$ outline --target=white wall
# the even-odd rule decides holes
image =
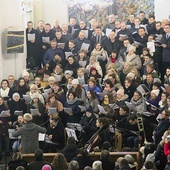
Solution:
[[[155,0],[155,14],[157,22],[159,19],[161,21],[163,19],[168,19],[170,14],[170,0]]]
[[[15,59],[14,54],[7,54],[6,51],[6,43],[7,45],[6,36],[6,30],[9,26],[13,26],[22,27],[23,23],[22,22],[22,17],[19,12],[19,1],[17,0],[5,0],[0,6],[0,39],[1,37],[0,46],[0,80],[1,82],[2,78],[8,78],[6,77],[10,74],[12,74],[18,78],[20,74],[25,67],[25,61],[26,55],[25,53],[21,54],[16,54],[16,60]],[[16,65],[15,66],[15,61],[16,61]]]
[[[63,0],[41,0],[42,2],[42,19],[46,22],[50,23],[52,26],[53,24],[54,19],[59,19],[60,25],[64,23],[68,23],[68,9],[66,5],[61,1]],[[35,13],[35,10],[34,11]]]

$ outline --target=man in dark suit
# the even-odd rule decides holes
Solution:
[[[62,37],[68,40],[68,41],[73,40],[73,36],[69,33],[68,32],[68,25],[66,24],[62,24],[61,31],[62,29]]]

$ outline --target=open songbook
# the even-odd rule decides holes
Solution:
[[[84,131],[82,126],[80,124],[76,123],[67,123],[67,128],[68,128],[82,132],[83,131]]]
[[[42,95],[46,101],[48,99],[49,95],[48,93],[42,93]]]
[[[51,88],[47,89],[44,89],[44,93],[48,93],[47,94],[51,93],[52,89],[51,91]]]
[[[65,52],[65,59],[68,59],[69,56],[73,56],[73,53],[71,52]]]
[[[162,110],[161,109],[153,105],[147,101],[146,100],[146,105],[150,106],[158,110]]]
[[[149,117],[153,115],[153,113],[149,112],[142,112],[143,115]]]
[[[3,111],[0,113],[0,117],[8,117],[9,113],[10,115],[10,110],[5,110],[7,111]]]
[[[142,95],[146,95],[145,94],[150,92],[150,90],[144,85],[146,84],[142,84],[137,87],[137,91],[139,91]]]
[[[39,111],[37,107],[36,109],[30,109],[31,115],[34,116],[38,116],[39,115]]]
[[[89,48],[90,44],[82,43],[81,50],[87,51]]]
[[[135,110],[135,106],[130,102],[125,101],[126,106],[130,109],[128,110]]]

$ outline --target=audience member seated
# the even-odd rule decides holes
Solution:
[[[61,152],[65,157],[68,163],[71,162],[72,159],[76,157],[79,152],[79,150],[76,145],[76,141],[75,141],[74,137],[68,137],[67,140],[67,144],[64,149],[61,150]]]
[[[37,149],[34,154],[35,160],[35,161],[29,163],[28,168],[28,170],[41,170],[44,165],[50,165],[51,166],[50,162],[45,161],[43,157],[43,151],[41,149]]]

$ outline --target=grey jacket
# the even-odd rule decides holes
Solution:
[[[25,124],[20,128],[16,131],[12,133],[12,136],[15,137],[21,136],[21,145],[23,149],[23,153],[34,153],[36,149],[40,148],[39,147],[39,143],[38,139],[39,133],[46,133],[46,129],[37,125],[34,123],[30,122]]]

